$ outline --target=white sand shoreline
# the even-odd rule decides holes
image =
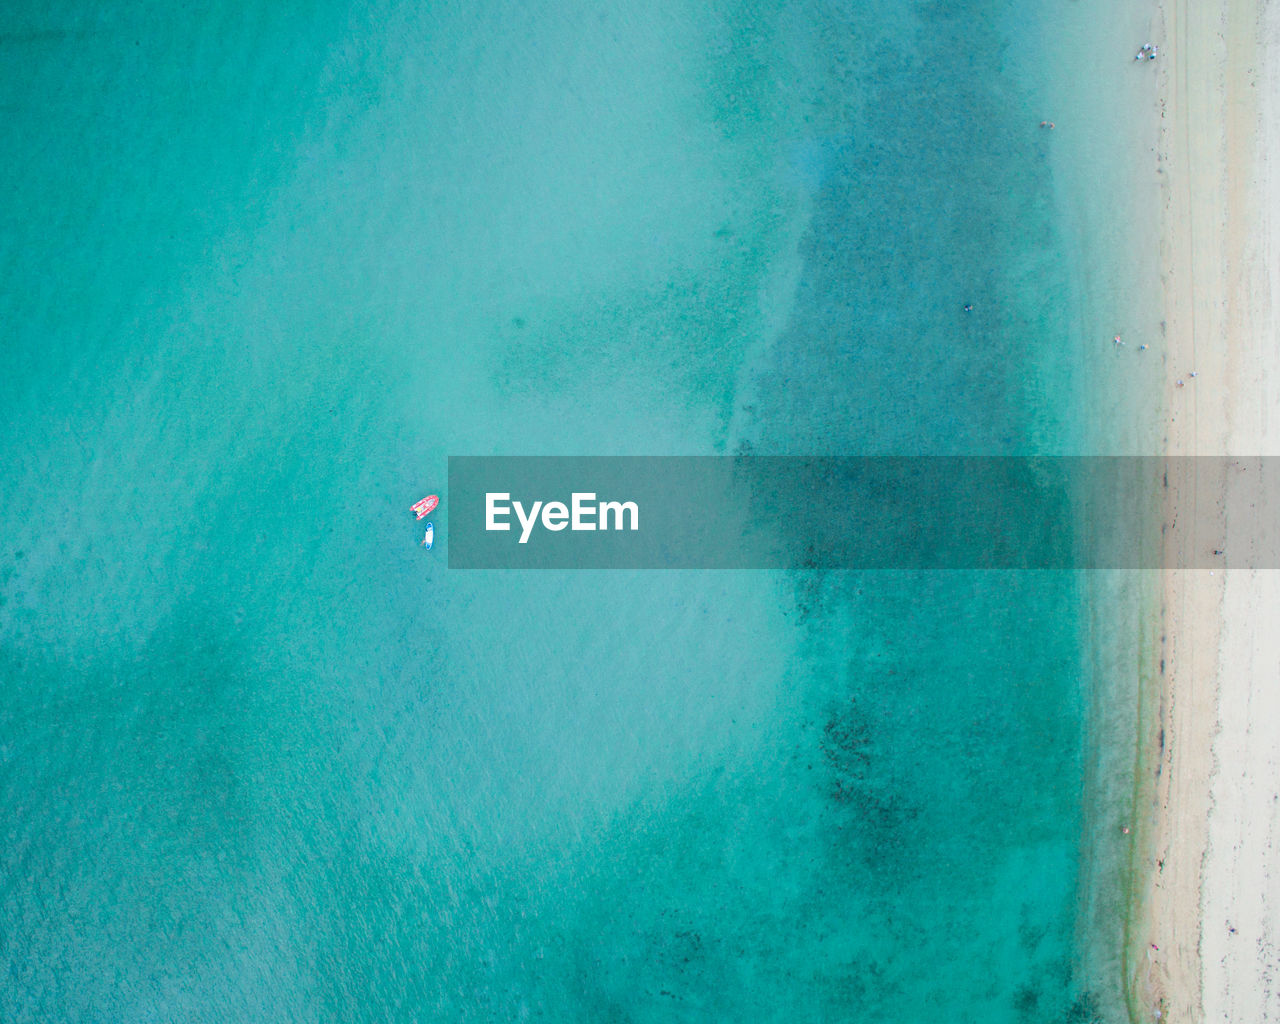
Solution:
[[[1280,1020],[1280,730],[1280,572],[1233,570],[1230,524],[1221,572],[1167,571],[1163,584],[1158,763],[1144,766],[1153,776],[1149,817],[1139,820],[1142,887],[1129,949],[1130,1008],[1137,1020],[1261,1022]],[[1280,292],[1276,245],[1280,214],[1280,9],[1257,0],[1168,0],[1163,6],[1161,168],[1165,176],[1162,257],[1169,359],[1165,383],[1166,451],[1172,454],[1280,455],[1280,343],[1271,296]],[[1176,525],[1196,515],[1191,488],[1171,486],[1166,509],[1166,545],[1172,554],[1190,543]]]

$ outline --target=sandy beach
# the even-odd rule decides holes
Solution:
[[[1165,572],[1154,705],[1147,721],[1154,754],[1146,763],[1135,838],[1139,878],[1146,876],[1130,937],[1128,960],[1131,1010],[1136,1020],[1261,1022],[1280,1020],[1280,888],[1280,628],[1280,572],[1230,568],[1248,561],[1248,537],[1232,536],[1229,522],[1221,570]],[[1280,356],[1272,296],[1280,293],[1276,240],[1280,225],[1280,8],[1253,0],[1172,1],[1162,8],[1160,165],[1164,202],[1161,247],[1168,345],[1164,411],[1168,454],[1280,455]],[[1190,561],[1188,521],[1201,514],[1204,488],[1172,480],[1165,513],[1166,565]]]

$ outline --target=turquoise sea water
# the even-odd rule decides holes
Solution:
[[[406,507],[444,482],[448,454],[1027,453],[1082,451],[1091,378],[1080,350],[1080,244],[1055,207],[1053,164],[1024,53],[1045,27],[1036,3],[467,4],[33,7],[0,17],[3,150],[0,579],[0,1019],[19,1021],[1111,1021],[1115,908],[1088,893],[1092,791],[1098,629],[1072,574],[464,573],[447,571],[447,495],[430,555]]]

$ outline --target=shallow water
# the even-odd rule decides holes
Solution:
[[[6,461],[0,618],[1,958],[0,1017],[16,1020],[692,1020],[1041,1021],[1108,1013],[1116,979],[1093,973],[1079,907],[1094,665],[1081,580],[1069,574],[463,573],[446,570],[447,506],[428,555],[406,506],[444,482],[448,454],[1019,453],[1081,450],[1089,374],[1079,343],[1076,236],[1061,227],[1050,152],[1016,50],[1041,28],[1035,4],[889,4],[825,5],[434,5],[109,12],[59,7],[8,18],[0,42],[14,69],[3,88],[6,179],[0,440]]]

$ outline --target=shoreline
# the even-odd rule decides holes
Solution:
[[[1270,722],[1280,721],[1280,699],[1267,668],[1280,669],[1280,643],[1266,626],[1280,608],[1280,585],[1269,572],[1230,572],[1230,524],[1222,571],[1165,571],[1161,578],[1161,603],[1152,681],[1145,681],[1140,738],[1145,748],[1136,780],[1134,865],[1135,903],[1125,950],[1130,1015],[1134,1020],[1267,1022],[1279,997],[1266,973],[1279,934],[1277,912],[1264,898],[1280,837],[1274,791],[1279,748]],[[1275,117],[1280,16],[1257,0],[1222,0],[1207,4],[1168,0],[1160,6],[1162,50],[1171,58],[1161,72],[1159,165],[1162,176],[1161,259],[1168,352],[1163,395],[1164,450],[1168,454],[1274,454],[1280,451],[1275,383],[1280,380],[1280,359],[1269,292],[1276,290],[1264,258],[1274,247],[1277,202]],[[1171,480],[1165,503],[1164,538],[1167,566],[1189,554],[1190,532],[1178,527],[1197,515],[1194,481]]]

